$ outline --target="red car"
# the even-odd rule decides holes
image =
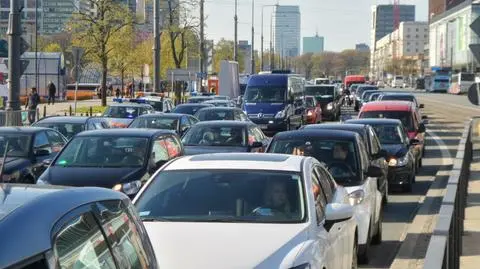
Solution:
[[[304,122],[307,124],[314,124],[321,123],[322,121],[322,111],[320,103],[319,104],[314,96],[305,96],[305,101],[306,105],[305,116],[306,121]]]
[[[418,108],[413,102],[403,101],[377,101],[373,102],[370,102],[363,105],[359,113],[358,118],[388,118],[401,120],[408,132],[408,138],[411,143],[415,145],[415,155],[418,167],[422,167],[422,159],[425,149],[425,135],[426,129],[424,120],[427,117],[422,117]]]

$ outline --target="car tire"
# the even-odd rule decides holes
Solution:
[[[369,251],[371,240],[370,235],[371,231],[371,227],[368,232],[366,244],[358,247],[357,257],[359,265],[360,264],[368,264],[369,262]]]
[[[421,157],[423,157],[422,155],[419,159],[419,160],[418,164],[419,162],[418,167],[419,168],[421,168],[423,165],[423,158]],[[417,170],[416,172],[418,173],[418,168]]]
[[[377,245],[381,244],[382,240],[382,228],[383,216],[383,212],[382,214],[383,206],[380,210],[380,214],[378,222],[377,221],[376,233],[373,237],[372,239],[372,243],[373,245]]]

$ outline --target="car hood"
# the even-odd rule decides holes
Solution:
[[[190,223],[178,222],[144,222],[149,237],[153,245],[160,268],[174,268],[179,269],[202,268],[216,269],[235,268],[254,268],[258,269],[289,268],[293,266],[293,261],[307,240],[307,224],[258,224],[236,223],[204,223],[194,222]],[[185,257],[182,253],[188,253]],[[204,246],[208,243],[208,247]]]
[[[327,104],[331,102],[333,102],[334,98],[334,96],[332,95],[319,95],[315,96],[316,99],[322,106]]]
[[[200,154],[219,153],[240,152],[248,152],[248,148],[246,147],[225,146],[185,146],[185,155],[196,155]]]
[[[120,183],[130,182],[136,180],[140,180],[144,175],[146,171],[142,168],[128,168],[130,167],[110,168],[84,167],[73,167],[51,166],[45,171],[41,179],[47,183],[53,185],[76,186],[83,187],[90,186],[111,188],[117,184]]]
[[[7,157],[5,160],[4,169],[3,173],[4,172],[5,174],[9,174],[28,166],[31,165],[31,161],[27,158],[21,157]],[[0,164],[3,160],[3,157],[0,157]]]
[[[244,106],[244,110],[245,110],[247,114],[256,114],[260,113],[265,114],[275,114],[285,109],[285,104],[281,103],[246,103]]]
[[[383,144],[382,147],[382,149],[386,150],[389,156],[401,157],[405,155],[407,151],[407,150],[404,145],[400,144],[388,145]]]

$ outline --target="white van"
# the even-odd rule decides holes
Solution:
[[[392,85],[390,85],[394,88],[398,88],[396,87],[403,88],[404,86],[404,81],[402,76],[395,76],[392,81]]]

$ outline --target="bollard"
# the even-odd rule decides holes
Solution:
[[[43,113],[43,118],[47,117],[46,116],[46,106],[44,106]]]
[[[93,115],[93,109],[91,105],[89,110],[90,112],[90,117],[94,116]]]
[[[69,109],[69,115],[72,116],[72,107],[70,104]]]

